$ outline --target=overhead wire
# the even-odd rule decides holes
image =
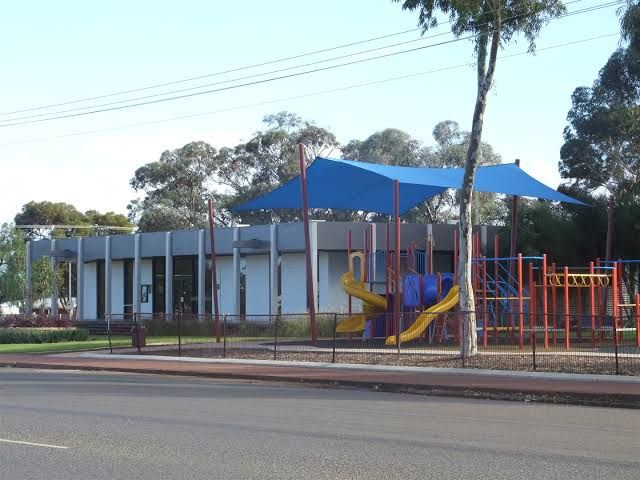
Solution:
[[[363,59],[355,60],[299,72],[258,80],[202,91],[134,103],[128,103],[124,105],[115,106],[111,103],[84,108],[94,108],[94,110],[79,112],[74,109],[71,113],[59,112],[64,114],[55,116],[55,112],[46,118],[31,119],[23,121],[15,121],[11,119],[4,121],[9,123],[0,124],[0,128],[36,123],[81,116],[148,105],[230,90],[266,83],[270,83],[279,80],[320,72],[394,56],[449,44],[473,38],[472,34],[465,36],[410,49],[393,52]],[[589,7],[557,16],[556,19],[589,12],[616,5],[621,4],[622,0],[618,0]],[[161,95],[166,95],[180,92],[180,91],[162,93]],[[282,69],[282,71],[287,71],[301,66]],[[232,81],[237,81],[247,77],[242,77]],[[136,101],[135,98],[128,101]]]
[[[339,56],[261,73],[226,80],[219,82],[206,84],[145,96],[132,98],[106,103],[75,108],[71,109],[12,118],[0,121],[7,124],[3,126],[13,126],[16,121],[49,116],[115,105],[184,92],[273,74],[365,54],[412,43],[418,42],[445,35],[451,35],[449,31],[418,38]],[[157,84],[135,89],[125,90],[118,92],[59,103],[8,112],[0,113],[1,116],[45,109],[57,106],[68,105],[96,99],[104,98],[156,88],[249,69],[335,50],[395,36],[420,29],[412,29],[332,47],[261,63],[222,71],[190,78]],[[580,11],[570,12],[559,17],[569,16],[573,14],[586,12],[594,8],[602,8],[608,5],[589,7]],[[583,0],[573,0],[564,4],[567,5],[585,1]],[[398,54],[415,51],[412,49],[395,53]],[[519,16],[533,14],[530,12],[525,14],[512,16],[515,18]],[[365,61],[374,60],[385,56],[371,58]],[[459,41],[468,37],[455,39]],[[449,20],[440,24],[450,23]],[[201,92],[204,94],[213,92]],[[131,106],[141,106],[137,104]]]
[[[404,75],[389,77],[383,79],[360,83],[292,96],[280,98],[254,103],[220,109],[212,111],[170,117],[162,119],[140,122],[106,128],[80,131],[51,137],[34,138],[21,141],[0,144],[2,146],[25,144],[92,134],[158,124],[187,119],[213,115],[250,108],[254,108],[271,104],[302,99],[387,83],[414,78],[421,76],[457,69],[474,66],[474,62],[468,62]],[[620,35],[619,31],[563,43],[537,48],[536,52],[542,52]],[[499,56],[500,60],[526,55],[530,52],[526,50],[516,53]]]

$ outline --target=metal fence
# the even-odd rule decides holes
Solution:
[[[355,319],[365,331],[339,333],[349,316],[342,314],[317,314],[318,338],[312,342],[309,315],[220,315],[217,322],[213,316],[183,315],[135,315],[132,320],[111,319],[107,324],[108,340],[130,335],[134,349],[125,349],[130,353],[215,358],[233,358],[389,365],[498,369],[530,371],[640,375],[640,350],[635,323],[622,320],[616,325],[611,318],[572,318],[567,325],[564,321],[553,324],[547,315],[547,329],[543,327],[545,318],[541,315],[533,316],[529,313],[521,328],[517,314],[488,322],[485,329],[483,312],[476,312],[477,351],[466,354],[469,338],[464,333],[471,313],[455,312],[428,316],[405,312],[401,318],[383,314],[370,318]]]

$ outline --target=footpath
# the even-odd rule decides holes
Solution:
[[[322,386],[374,389],[379,391],[494,399],[640,408],[640,377],[466,369],[386,366],[255,360],[181,358],[147,355],[143,356],[89,352],[25,355],[0,355],[0,367],[89,370],[169,375],[180,375],[227,379],[304,383]]]

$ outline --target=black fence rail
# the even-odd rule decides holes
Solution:
[[[110,338],[130,337],[133,353],[178,356],[342,363],[496,369],[532,371],[640,375],[640,343],[634,318],[614,320],[610,317],[592,318],[588,316],[553,322],[546,316],[527,313],[525,318],[512,314],[491,320],[484,326],[485,312],[468,312],[420,313],[406,312],[399,316],[388,314],[373,314],[365,316],[338,314],[318,314],[316,319],[318,336],[313,342],[309,315],[220,315],[217,320],[211,315],[134,315],[132,319],[111,318],[109,322],[101,322]],[[473,315],[476,319],[475,342],[467,332]]]

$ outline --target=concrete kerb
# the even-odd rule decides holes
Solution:
[[[92,352],[31,356],[0,356],[0,366],[26,368],[98,371],[205,377],[209,378],[306,384],[322,387],[353,388],[399,393],[532,402],[631,408],[640,409],[640,380],[635,377],[616,377],[601,375],[589,375],[461,369],[450,369],[427,367],[410,367],[328,364],[258,360],[186,358],[100,354]]]
[[[501,370],[450,368],[378,365],[335,363],[247,359],[219,359],[192,357],[177,357],[154,355],[148,355],[140,356],[124,354],[114,354],[90,352],[51,354],[52,357],[80,358],[134,360],[149,360],[208,364],[257,365],[279,367],[296,367],[318,369],[348,370],[355,371],[411,373],[428,373],[440,375],[473,375],[512,378],[539,378],[547,380],[564,381],[570,381],[574,380],[600,382],[616,382],[640,384],[640,377],[628,376],[618,376],[595,374],[579,374],[548,372],[530,372]]]

